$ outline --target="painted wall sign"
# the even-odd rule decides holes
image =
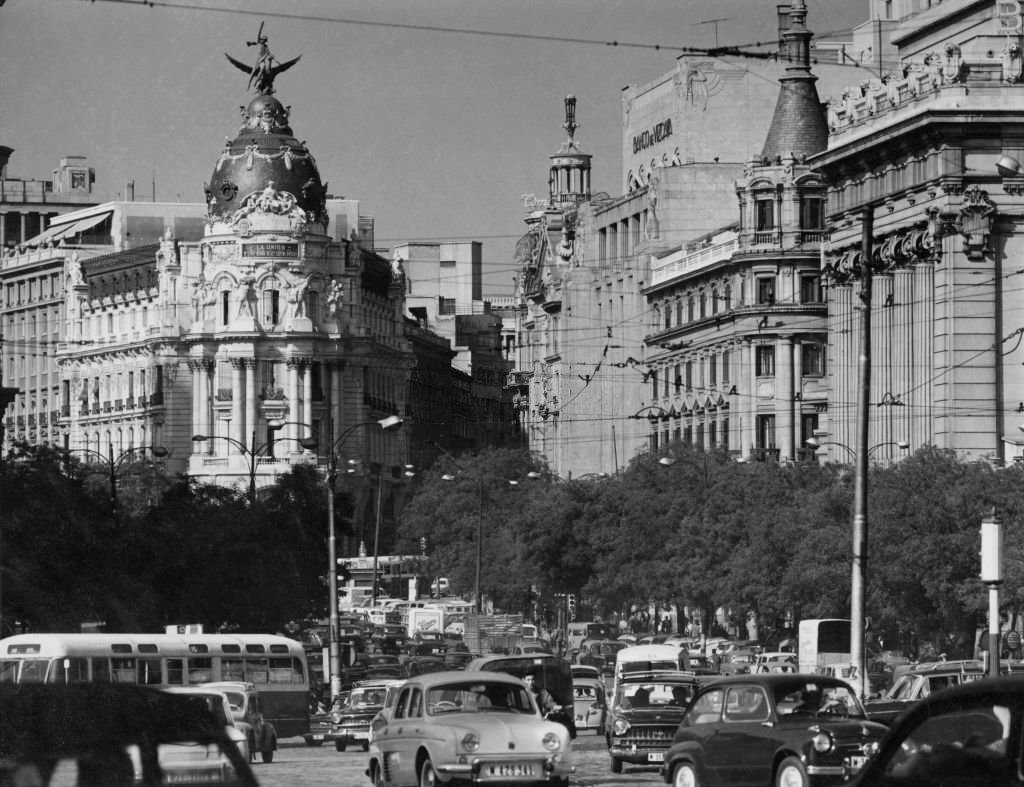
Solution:
[[[671,118],[658,123],[651,128],[640,133],[634,136],[632,146],[634,155],[672,136],[673,131]]]
[[[298,258],[298,243],[247,243],[242,245],[242,257],[277,258]]]

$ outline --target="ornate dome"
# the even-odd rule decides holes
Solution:
[[[273,84],[275,77],[295,64],[299,58],[279,64],[270,52],[261,26],[257,41],[248,44],[260,46],[260,55],[255,65],[249,66],[227,55],[228,61],[250,76],[249,87],[255,86],[258,93],[242,111],[243,123],[236,138],[229,141],[217,161],[209,183],[205,187],[209,216],[227,221],[252,204],[260,194],[270,191],[291,194],[295,200],[284,199],[289,206],[305,212],[306,219],[326,226],[325,196],[327,187],[322,183],[313,157],[303,143],[294,138],[289,122],[290,109],[285,107],[273,95]]]
[[[210,215],[227,220],[240,209],[250,195],[262,193],[270,184],[279,192],[288,192],[294,196],[299,207],[304,210],[312,221],[323,223],[325,216],[325,189],[313,158],[303,143],[294,138],[288,123],[289,111],[272,95],[257,95],[242,112],[243,124],[237,137],[228,143],[218,159],[205,193]]]

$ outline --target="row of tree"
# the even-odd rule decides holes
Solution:
[[[414,478],[399,517],[385,516],[379,551],[422,556],[424,576],[448,576],[453,592],[469,597],[475,591],[479,564],[481,592],[502,610],[528,612],[534,603],[551,608],[557,595],[576,594],[585,610],[606,618],[641,603],[699,610],[706,628],[723,609],[737,626],[754,616],[763,635],[805,617],[847,617],[849,608],[853,473],[843,465],[737,463],[725,452],[700,452],[679,444],[671,449],[671,465],[643,455],[617,476],[571,480],[555,479],[537,457],[523,451],[491,450],[441,460]],[[166,477],[159,468],[141,464],[120,469],[116,506],[104,474],[45,448],[20,447],[0,461],[0,612],[5,635],[16,625],[43,630],[75,630],[84,621],[104,621],[111,630],[160,630],[167,623],[200,622],[209,628],[273,631],[326,614],[326,498],[323,477],[312,467],[298,466],[250,505],[245,493]],[[1024,534],[1019,527],[1024,506],[1024,468],[959,461],[953,453],[926,447],[896,465],[872,467],[869,477],[867,607],[873,639],[888,648],[932,647],[950,654],[969,655],[987,610],[986,590],[979,580],[980,521],[995,511],[1005,524],[1005,584],[1002,595],[1008,615],[1016,622],[1024,585]],[[352,534],[353,496],[341,489],[336,500],[340,544]]]

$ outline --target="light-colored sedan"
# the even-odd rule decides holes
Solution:
[[[462,782],[514,783],[520,785],[567,787],[573,768],[570,736],[566,726],[543,719],[531,691],[521,679],[499,672],[453,671],[424,674],[407,680],[398,688],[398,695],[386,715],[378,714],[370,747],[369,776],[375,787],[427,787],[455,780]]]
[[[575,726],[578,731],[589,729],[594,730],[599,736],[603,736],[605,732],[607,708],[605,684],[601,678],[574,678],[573,683]]]

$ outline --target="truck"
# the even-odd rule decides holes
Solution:
[[[478,654],[509,653],[514,646],[521,643],[524,639],[523,626],[523,616],[519,614],[504,614],[482,615],[466,614],[463,638],[470,652]]]
[[[407,633],[410,639],[414,638],[417,632],[436,632],[443,636],[445,632],[445,613],[443,608],[427,606],[420,607],[410,606],[408,610],[407,627]]]

